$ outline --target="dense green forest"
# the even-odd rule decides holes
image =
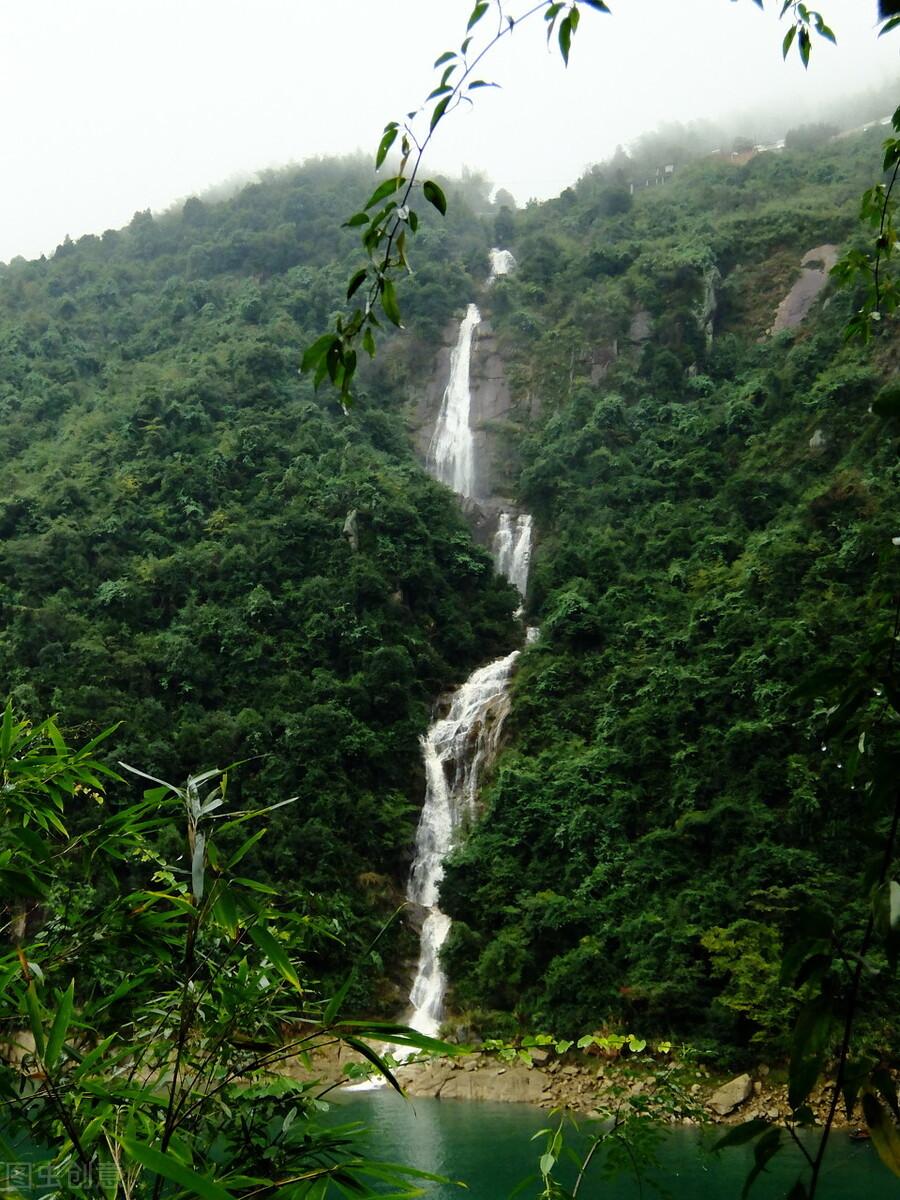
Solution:
[[[810,896],[837,910],[860,901],[854,800],[820,734],[826,701],[799,698],[793,687],[814,666],[852,664],[886,614],[881,598],[896,582],[896,429],[869,409],[897,365],[896,339],[849,348],[842,334],[855,297],[830,292],[798,329],[768,336],[774,312],[810,247],[853,238],[859,193],[878,172],[879,133],[732,162],[709,158],[680,162],[666,186],[629,187],[650,169],[623,158],[589,172],[555,201],[514,210],[491,204],[472,181],[418,232],[404,303],[410,322],[361,373],[359,397],[348,414],[297,374],[301,351],[339,308],[355,241],[336,221],[372,184],[361,164],[322,162],[268,177],[220,203],[193,198],[164,216],[138,213],[128,228],[62,245],[48,261],[14,262],[0,272],[0,605],[0,665],[19,713],[55,713],[76,739],[121,720],[108,754],[168,778],[246,758],[232,785],[252,802],[300,797],[274,817],[260,868],[357,950],[401,897],[421,789],[418,743],[437,695],[522,639],[512,614],[517,598],[473,540],[453,498],[416,464],[406,430],[411,400],[427,383],[446,324],[477,296],[499,337],[516,406],[508,425],[513,488],[539,529],[527,614],[543,633],[521,658],[507,743],[482,799],[485,818],[450,862],[441,899],[455,923],[445,955],[456,1010],[481,1033],[547,1025],[566,1034],[612,1025],[685,1037],[716,1056],[784,1049],[793,998],[778,982],[778,958],[794,913]],[[351,998],[360,1009],[397,1009],[413,935],[398,923]],[[519,269],[484,292],[489,246],[512,248]],[[330,978],[349,953],[322,940],[314,967]],[[887,994],[868,1019],[874,1037],[894,1014]]]
[[[485,819],[453,860],[441,901],[455,921],[446,955],[459,1006],[473,1011],[473,1021],[509,1031],[518,1022],[577,1030],[611,1023],[685,1036],[709,1052],[740,1055],[750,1040],[775,1053],[787,1048],[794,998],[778,979],[779,959],[799,908],[813,899],[840,914],[860,900],[859,806],[821,734],[827,699],[798,698],[794,686],[814,669],[850,666],[892,614],[885,597],[899,583],[896,548],[897,429],[871,413],[872,400],[898,367],[896,337],[862,349],[845,345],[844,328],[856,297],[830,293],[798,328],[768,336],[775,310],[810,248],[854,237],[859,191],[877,170],[878,133],[791,152],[760,154],[740,166],[713,156],[679,169],[670,183],[630,192],[628,160],[590,172],[556,201],[501,217],[520,270],[499,283],[491,303],[520,395],[540,400],[538,417],[522,417],[520,498],[541,530],[529,606],[542,640],[526,652],[515,688],[511,744],[485,797]],[[895,1006],[886,996],[871,1025],[882,1035]]]
[[[166,216],[137,213],[128,228],[62,245],[49,261],[14,262],[0,274],[0,495],[0,668],[20,714],[56,713],[74,741],[121,720],[107,755],[176,781],[201,768],[250,758],[232,777],[237,799],[252,804],[299,796],[275,821],[255,870],[283,884],[310,913],[331,918],[342,944],[323,942],[321,969],[339,974],[398,904],[421,791],[418,743],[436,695],[513,641],[514,593],[494,577],[487,554],[473,545],[453,499],[416,466],[399,412],[401,397],[385,369],[376,394],[347,416],[298,375],[300,352],[341,298],[342,267],[354,241],[335,219],[349,196],[370,184],[366,166],[322,162],[270,178],[217,205],[194,198]],[[416,288],[417,328],[427,340],[469,292],[466,262],[481,258],[483,238],[459,204],[456,219],[423,231]],[[394,967],[411,948],[386,944]],[[376,1004],[371,987],[358,1000]]]

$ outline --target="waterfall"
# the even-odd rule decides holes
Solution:
[[[494,279],[511,273],[517,266],[516,260],[511,251],[494,247],[489,251],[490,263],[490,278]]]
[[[463,498],[471,498],[475,495],[474,440],[470,424],[470,365],[472,344],[475,331],[481,319],[478,308],[470,303],[461,323],[457,342],[451,353],[449,379],[444,393],[438,418],[428,451],[427,464],[429,472]]]
[[[451,921],[438,907],[438,886],[443,875],[443,861],[458,842],[468,823],[475,817],[478,784],[482,766],[495,754],[505,718],[509,710],[508,683],[519,652],[515,651],[475,671],[453,695],[448,714],[433,724],[422,742],[426,776],[426,794],[416,834],[414,859],[407,889],[407,899],[424,910],[419,959],[409,999],[414,1013],[409,1021],[413,1028],[434,1037],[439,1031],[446,982],[439,960],[440,950],[449,932]]]
[[[532,533],[532,516],[526,513],[518,515],[514,523],[509,513],[501,512],[499,519],[498,528],[493,541],[493,555],[497,572],[502,575],[517,588],[524,600],[526,592],[531,555]]]
[[[432,1038],[439,1033],[447,981],[440,965],[440,951],[450,931],[451,919],[439,908],[439,888],[445,860],[477,815],[477,797],[482,770],[495,757],[509,706],[509,682],[520,652],[515,651],[476,670],[452,695],[447,714],[434,722],[421,742],[427,789],[415,837],[414,856],[406,893],[408,901],[422,914],[419,956],[409,998],[411,1012],[406,1023]],[[470,366],[474,333],[481,319],[478,308],[470,303],[460,325],[458,338],[450,358],[450,373],[426,460],[428,471],[465,499],[475,495],[475,448],[470,422]],[[532,516],[501,512],[493,546],[495,568],[515,586],[525,599],[532,544]],[[509,272],[516,264],[509,251],[491,250],[492,278]],[[387,1047],[400,1062],[412,1053],[407,1047]],[[356,1087],[378,1087],[385,1081],[380,1078]],[[526,644],[535,640],[537,630],[527,629]]]

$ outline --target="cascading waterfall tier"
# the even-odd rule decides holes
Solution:
[[[406,896],[422,915],[419,958],[411,989],[409,1025],[428,1036],[437,1036],[443,1014],[446,979],[440,965],[440,951],[450,931],[451,920],[439,907],[439,887],[444,861],[476,816],[480,775],[496,754],[509,706],[509,683],[520,651],[515,651],[476,670],[452,696],[447,714],[434,722],[421,742],[426,778],[426,794],[416,833],[414,856]],[[474,498],[476,486],[475,442],[470,424],[470,371],[473,340],[481,318],[478,308],[470,303],[461,322],[458,337],[450,359],[450,374],[427,456],[427,470],[465,499]],[[502,511],[493,545],[495,566],[525,597],[532,546],[532,516]],[[508,273],[516,264],[509,251],[491,251],[491,278]],[[392,1047],[396,1059],[408,1057],[408,1048]],[[527,630],[526,642],[534,641],[535,630]]]
[[[471,396],[470,387],[470,367],[473,339],[481,318],[477,305],[470,304],[461,323],[457,342],[451,353],[449,380],[443,395],[440,411],[427,455],[427,468],[434,477],[448,486],[462,498],[472,498],[475,494],[475,455],[474,438],[470,423]]]
[[[517,266],[516,259],[509,250],[494,247],[489,251],[490,265],[490,279],[494,279],[511,273]]]
[[[508,685],[519,650],[476,670],[454,694],[447,715],[433,723],[422,743],[426,775],[426,794],[416,834],[415,855],[407,890],[407,899],[424,911],[418,964],[410,995],[412,1027],[427,1035],[436,1037],[440,1026],[446,982],[439,960],[440,950],[450,930],[451,920],[438,906],[438,887],[443,874],[443,862],[476,815],[477,791],[481,770],[494,756],[509,707]]]
[[[498,528],[493,541],[493,555],[497,572],[502,575],[517,588],[523,599],[526,593],[532,546],[532,516],[526,513],[519,514],[514,520],[510,513],[503,511],[499,517]]]

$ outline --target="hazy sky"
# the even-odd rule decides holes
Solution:
[[[375,149],[383,124],[418,106],[432,85],[431,62],[460,41],[473,0],[4,0],[0,6],[2,187],[0,191],[0,260],[49,252],[65,237],[122,226],[137,209],[159,208],[231,176],[320,154]],[[474,110],[458,113],[441,126],[429,160],[434,170],[481,169],[520,200],[557,194],[590,164],[660,121],[719,116],[758,103],[783,110],[786,126],[814,118],[822,98],[898,78],[899,33],[876,41],[876,0],[820,0],[819,6],[839,37],[839,47],[817,44],[808,74],[793,60],[782,63],[776,0],[762,14],[751,0],[610,0],[610,17],[584,9],[568,72],[546,47],[540,25],[519,29],[493,57],[484,74],[503,83],[502,91],[480,91]]]

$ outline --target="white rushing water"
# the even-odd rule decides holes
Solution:
[[[513,254],[508,250],[495,247],[489,251],[490,263],[490,278],[492,279],[509,274],[516,268],[517,264]]]
[[[443,875],[443,862],[477,816],[477,802],[481,773],[496,754],[509,706],[509,682],[520,651],[515,651],[476,670],[453,695],[446,715],[433,723],[421,743],[426,777],[426,793],[416,833],[413,862],[407,888],[407,899],[421,914],[420,953],[409,997],[411,1011],[406,1023],[427,1036],[437,1037],[443,1014],[446,979],[440,964],[440,951],[450,931],[451,919],[439,908],[439,885]],[[473,337],[481,318],[476,305],[467,308],[450,361],[450,374],[427,458],[428,471],[464,498],[473,497],[475,488],[475,451],[470,424],[470,368]],[[525,597],[532,546],[532,517],[502,512],[493,545],[495,566]],[[506,273],[516,264],[509,251],[491,251],[492,277]],[[408,1047],[389,1046],[395,1059],[402,1062],[412,1052]],[[382,1086],[385,1081],[378,1076],[352,1091]],[[537,630],[527,629],[526,644],[535,640]]]
[[[481,317],[476,305],[470,304],[462,321],[456,345],[451,352],[449,380],[443,395],[440,411],[427,455],[427,468],[431,474],[463,498],[473,497],[475,493],[475,459],[473,434],[470,425],[471,394],[470,389],[470,367],[473,338]]]
[[[422,743],[426,774],[426,795],[417,831],[414,860],[407,890],[407,899],[424,910],[419,961],[410,996],[413,1013],[409,1021],[413,1028],[432,1037],[439,1032],[446,981],[438,958],[452,922],[438,907],[438,887],[443,874],[443,862],[476,814],[476,801],[481,768],[494,757],[509,705],[508,684],[519,651],[514,652],[475,671],[454,694],[448,714],[432,725]]]
[[[532,518],[530,514],[519,514],[514,523],[510,514],[502,511],[499,518],[498,528],[493,541],[493,554],[496,570],[515,586],[524,600],[527,587],[532,541]]]

